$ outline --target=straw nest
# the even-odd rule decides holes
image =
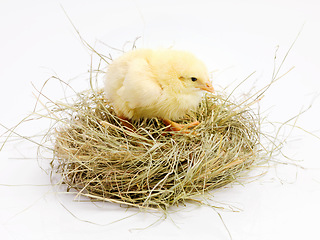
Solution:
[[[188,133],[171,132],[157,119],[143,120],[134,122],[134,131],[126,129],[115,115],[112,107],[108,105],[102,91],[95,91],[91,90],[80,94],[72,104],[57,104],[58,110],[63,115],[58,121],[63,123],[55,130],[54,139],[54,151],[55,157],[53,161],[56,170],[62,177],[63,183],[67,185],[68,189],[74,189],[80,194],[96,200],[108,201],[138,207],[167,209],[169,206],[183,204],[190,200],[195,200],[210,190],[218,188],[235,181],[259,159],[259,118],[250,110],[249,105],[238,105],[231,102],[227,98],[220,95],[210,96],[205,96],[199,106],[198,110],[185,116],[180,122],[186,123],[196,119],[202,123]]]

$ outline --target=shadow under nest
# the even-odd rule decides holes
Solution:
[[[54,143],[54,158],[52,162],[53,170],[62,176],[62,182],[68,186],[68,190],[75,189],[79,194],[95,200],[107,201],[139,207],[165,209],[173,205],[184,204],[190,200],[199,201],[196,197],[203,196],[209,191],[226,185],[239,179],[260,160],[260,117],[252,111],[248,105],[237,105],[221,95],[204,96],[197,110],[185,116],[179,123],[188,123],[196,119],[201,123],[188,133],[170,132],[164,124],[157,119],[144,120],[133,122],[134,131],[130,131],[124,127],[104,98],[103,92],[90,90],[79,94],[73,104],[56,104],[55,113],[61,114],[57,121],[59,125],[52,136]]]

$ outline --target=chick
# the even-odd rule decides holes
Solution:
[[[105,94],[107,99],[113,107],[118,117],[124,120],[137,120],[143,118],[159,118],[174,131],[177,131],[200,124],[196,121],[186,125],[179,124],[172,121],[183,117],[187,111],[194,109],[197,107],[201,99],[201,91],[204,90],[213,93],[214,90],[208,76],[208,72],[204,63],[188,52],[168,49],[155,50],[149,49],[139,49],[126,53],[111,63],[108,68],[105,80]]]

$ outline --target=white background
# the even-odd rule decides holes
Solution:
[[[303,30],[280,71],[284,73],[295,65],[293,70],[270,88],[261,102],[261,109],[271,122],[284,122],[312,103],[312,108],[298,119],[297,125],[319,136],[320,84],[319,78],[320,60],[320,4],[317,0],[289,1],[203,1],[149,1],[145,0],[93,1],[12,1],[0,0],[0,123],[10,128],[33,111],[35,101],[33,84],[38,90],[52,74],[67,81],[81,75],[70,83],[78,90],[90,87],[84,77],[90,66],[90,52],[83,46],[61,7],[65,9],[84,39],[107,54],[111,49],[98,44],[98,39],[113,47],[122,48],[126,41],[132,41],[139,36],[143,37],[137,42],[137,47],[171,47],[188,50],[194,53],[205,62],[212,73],[213,84],[218,90],[231,84],[228,91],[253,71],[257,71],[248,83],[241,86],[235,94],[247,93],[254,85],[258,89],[270,81],[275,53],[278,45],[277,59],[279,63],[303,26]],[[231,239],[217,213],[209,207],[180,207],[178,212],[172,213],[166,219],[144,230],[134,230],[144,228],[158,220],[162,216],[143,212],[110,225],[106,224],[139,212],[134,209],[127,210],[114,204],[101,204],[73,201],[74,196],[61,193],[50,185],[50,176],[38,166],[47,168],[46,159],[37,163],[37,145],[24,141],[8,141],[0,155],[0,239],[202,239]],[[320,239],[319,225],[320,221],[320,163],[319,154],[320,140],[300,130],[294,130],[288,139],[283,150],[286,155],[297,160],[305,169],[287,165],[269,169],[269,174],[249,184],[229,187],[213,192],[215,205],[222,202],[226,208],[233,206],[238,212],[219,210],[234,240],[265,239]],[[32,121],[18,127],[16,131],[22,135],[33,136],[48,129],[47,122]],[[52,79],[45,88],[45,92],[52,100],[59,100],[64,94],[60,85]],[[1,126],[0,134],[6,131]],[[279,160],[286,160],[280,156]]]

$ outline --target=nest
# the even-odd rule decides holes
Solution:
[[[91,90],[80,94],[72,104],[56,104],[58,112],[62,114],[58,121],[62,124],[55,130],[54,139],[54,158],[53,163],[55,171],[61,175],[63,183],[68,186],[68,190],[74,189],[81,195],[94,199],[118,203],[136,207],[166,209],[173,205],[184,204],[188,201],[195,200],[209,191],[226,185],[237,180],[259,160],[260,143],[259,138],[259,117],[250,110],[250,105],[238,105],[229,101],[227,97],[219,95],[204,97],[197,110],[185,116],[179,123],[189,123],[196,119],[201,123],[188,133],[172,132],[158,119],[152,119],[133,122],[134,130],[127,129],[116,116],[112,107],[107,103],[102,91],[95,91]]]

